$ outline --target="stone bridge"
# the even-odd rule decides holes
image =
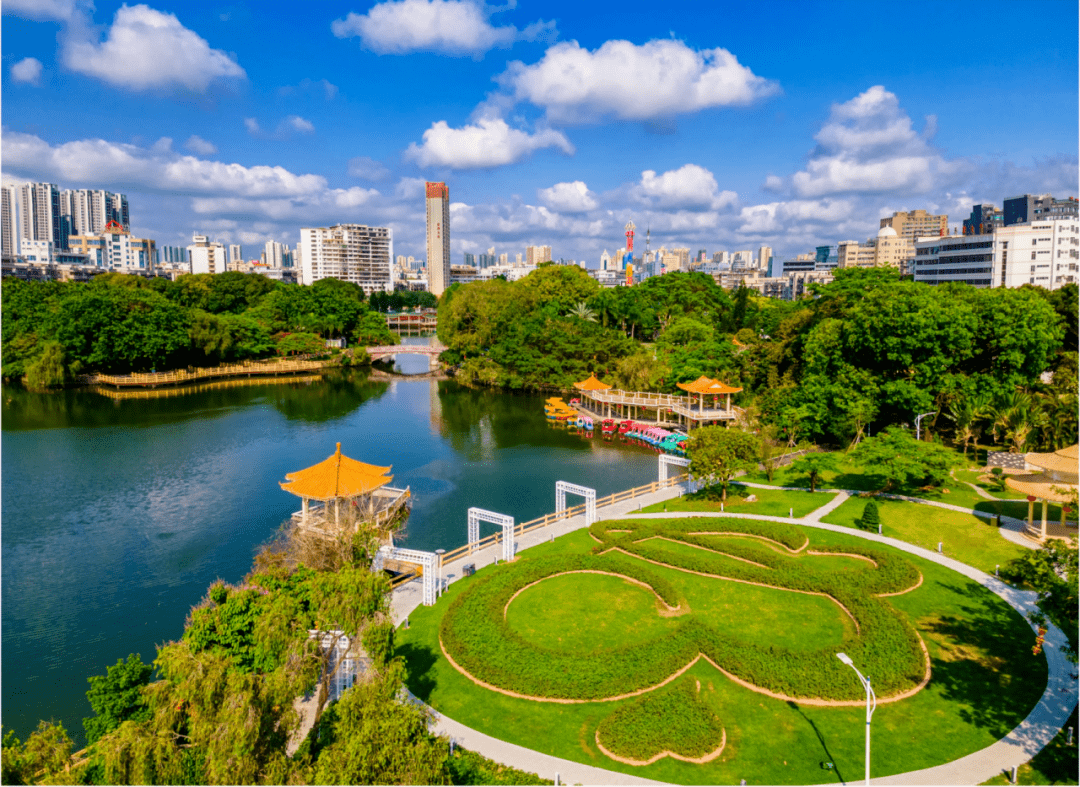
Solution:
[[[445,346],[439,345],[430,346],[428,345],[394,345],[390,346],[377,346],[365,348],[372,360],[377,360],[391,356],[402,354],[426,355],[432,359],[437,359],[440,354],[447,349]]]

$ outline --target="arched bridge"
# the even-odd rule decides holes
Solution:
[[[367,347],[366,350],[372,360],[377,360],[390,356],[402,354],[407,354],[426,355],[433,359],[437,359],[440,354],[447,349],[444,345],[393,345],[391,346],[381,346]]]

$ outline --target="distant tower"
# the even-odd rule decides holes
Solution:
[[[636,228],[633,222],[631,221],[625,225],[626,247],[628,255],[632,258],[633,254],[634,232]]]
[[[450,286],[450,256],[449,227],[450,221],[448,188],[444,182],[426,182],[427,228],[427,254],[428,290],[438,298]]]

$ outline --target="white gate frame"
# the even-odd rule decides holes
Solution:
[[[437,553],[406,549],[389,546],[381,546],[376,554],[373,565],[373,571],[382,571],[386,559],[391,559],[420,564],[422,568],[423,592],[423,605],[430,606],[435,605],[436,599],[438,557]]]
[[[586,501],[585,524],[589,526],[597,521],[596,504],[596,489],[575,485],[564,481],[556,481],[556,513],[566,511],[566,494],[570,493],[585,497]]]
[[[669,470],[673,466],[689,468],[690,462],[689,458],[677,456],[661,453],[658,457],[659,482],[666,482],[669,478]],[[688,485],[690,493],[696,491],[696,484],[694,480],[688,476]]]
[[[473,545],[480,540],[479,531],[480,521],[488,522],[502,527],[502,559],[508,562],[513,560],[515,552],[514,545],[514,517],[475,507],[469,507],[468,512],[468,542],[470,549],[470,555],[473,551]]]

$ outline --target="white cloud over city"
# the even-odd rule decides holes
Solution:
[[[519,30],[515,25],[493,25],[490,19],[491,10],[482,3],[465,0],[391,0],[376,5],[364,14],[350,13],[345,17],[332,22],[331,31],[339,38],[358,37],[365,48],[380,54],[403,54],[420,51],[436,52],[447,55],[479,57],[493,48],[508,48],[518,41],[553,40],[556,34],[554,22],[536,21]]]
[[[513,128],[500,118],[481,118],[476,123],[457,128],[450,127],[446,121],[435,122],[423,135],[423,144],[411,143],[403,157],[423,167],[443,167],[453,169],[472,169],[498,167],[518,162],[535,151],[546,148],[556,148],[568,155],[574,154],[574,147],[563,133],[552,129],[540,129],[533,133]]]

